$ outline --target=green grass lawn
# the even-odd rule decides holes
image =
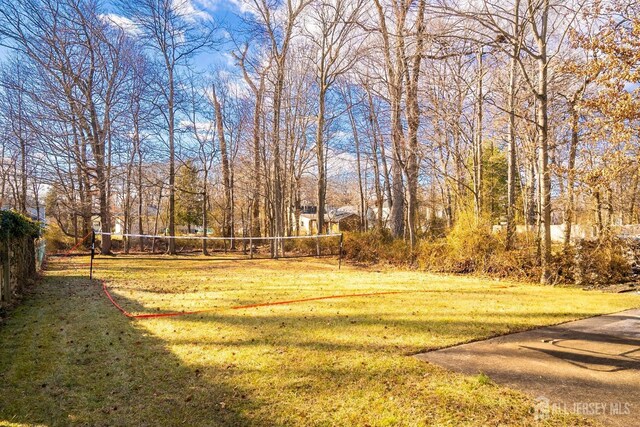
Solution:
[[[98,281],[89,282],[83,258],[52,259],[43,279],[0,328],[0,425],[193,426],[289,425],[358,426],[539,425],[532,416],[533,399],[490,382],[485,376],[465,377],[409,357],[419,352],[497,335],[640,306],[638,295],[588,292],[573,288],[537,286],[462,277],[436,276],[415,272],[345,266],[338,272],[336,260],[324,259],[242,261],[160,257],[96,258],[96,277],[105,280],[113,296],[128,312],[139,313],[207,309],[214,311],[190,316],[132,320],[125,317],[107,300]],[[410,293],[322,300],[231,311],[232,306],[341,294],[395,291],[421,291]],[[556,414],[546,425],[592,425],[594,421]]]

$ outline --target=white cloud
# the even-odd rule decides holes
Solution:
[[[357,169],[357,160],[355,155],[347,152],[337,152],[334,150],[329,150],[327,157],[327,173],[329,178],[334,178],[339,177],[350,176],[356,173]]]
[[[253,14],[257,15],[256,11],[255,10],[255,6],[252,5],[250,1],[244,0],[227,0],[227,3],[233,6],[242,14]]]
[[[195,124],[188,120],[183,119],[178,123],[178,127],[192,132],[194,131],[194,124],[197,131],[197,136],[202,140],[210,140],[213,136],[213,131],[215,126],[215,122],[211,121],[196,121]]]
[[[107,14],[99,15],[104,22],[110,23],[109,24],[121,29],[126,32],[132,35],[139,35],[141,31],[140,30],[135,22],[126,17],[112,13]]]
[[[203,9],[207,8],[213,8],[214,4],[208,1],[200,2],[197,3],[192,0],[172,0],[172,8],[178,12],[184,19],[191,21],[204,20],[208,20],[212,19],[211,14]]]

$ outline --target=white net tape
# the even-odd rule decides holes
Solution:
[[[152,242],[151,247],[151,253],[165,252],[166,248],[158,247],[154,243],[159,242],[167,246],[171,239],[180,244],[181,248],[176,251],[182,253],[186,250],[188,252],[196,252],[200,250],[194,246],[202,245],[201,251],[207,255],[220,252],[247,255],[249,259],[310,257],[331,256],[338,256],[340,269],[342,259],[343,247],[343,234],[339,233],[308,235],[304,236],[248,236],[234,237],[179,235],[175,236],[147,234],[121,233],[111,233],[95,231],[95,237],[108,236],[116,238],[126,238],[128,243],[132,244],[130,239],[147,239]],[[185,240],[192,242],[188,244]],[[125,253],[129,253],[127,248]]]
[[[107,235],[114,237],[129,237],[155,239],[174,239],[201,240],[224,241],[234,240],[237,241],[265,240],[278,240],[301,239],[312,239],[336,237],[341,237],[340,233],[325,234],[298,236],[268,236],[264,237],[260,236],[232,237],[210,236],[180,236],[158,235],[136,234],[124,233],[126,234],[118,233],[96,232],[96,236]]]

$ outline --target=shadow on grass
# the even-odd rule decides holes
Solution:
[[[471,316],[463,311],[432,312],[424,307],[413,310],[383,312],[376,309],[376,299],[390,297],[385,294],[365,297],[349,297],[329,301],[307,301],[269,307],[233,309],[232,306],[266,302],[254,298],[212,299],[209,303],[196,308],[211,311],[170,317],[179,330],[183,325],[198,323],[205,329],[232,328],[251,338],[230,339],[216,334],[200,336],[195,340],[175,338],[171,344],[252,347],[268,344],[274,346],[333,352],[347,351],[384,352],[398,354],[411,354],[533,329],[552,324],[594,316],[589,312],[505,312],[499,309],[476,312]],[[162,314],[193,310],[191,306],[171,309],[159,309],[152,303],[144,306],[138,301],[114,293],[114,298],[129,312],[137,314]],[[448,290],[430,290],[391,296],[406,299],[420,295],[452,293]],[[172,293],[127,285],[126,290],[157,294],[170,295]],[[349,315],[354,299],[360,303],[371,304],[371,311],[363,306],[359,313]],[[473,300],[479,291],[465,291],[459,297]],[[223,295],[236,291],[236,289],[215,290],[211,291]],[[411,346],[403,342],[408,337],[415,337]],[[295,298],[289,294],[273,301]],[[413,298],[406,303],[417,302]],[[198,301],[202,305],[208,302]]]
[[[366,354],[410,355],[469,342],[535,329],[553,322],[561,323],[573,316],[566,313],[539,313],[515,314],[505,321],[503,313],[487,313],[482,321],[472,321],[465,319],[452,319],[448,317],[424,319],[408,319],[380,313],[351,315],[302,313],[298,314],[277,313],[269,312],[269,308],[258,308],[249,313],[245,310],[221,310],[217,312],[184,315],[170,318],[177,329],[193,327],[204,330],[222,330],[240,331],[235,338],[228,333],[201,334],[195,339],[174,337],[171,344],[178,345],[231,346],[239,349],[257,347],[285,348],[305,351],[324,352],[333,354],[359,352]],[[135,310],[144,311],[144,307],[133,303]],[[579,313],[583,317],[589,317],[590,313]]]
[[[0,422],[53,425],[147,425],[151,426],[172,425],[215,425],[238,426],[256,424],[242,414],[261,403],[249,399],[233,385],[233,379],[223,367],[199,365],[197,360],[189,366],[169,350],[165,342],[150,335],[138,325],[121,315],[103,295],[100,286],[82,277],[66,276],[58,270],[57,275],[48,274],[37,286],[29,297],[0,328]]]

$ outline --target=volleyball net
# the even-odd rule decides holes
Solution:
[[[339,233],[298,236],[234,236],[230,237],[218,236],[184,235],[173,236],[157,234],[108,233],[96,231],[95,234],[97,247],[101,247],[104,236],[111,236],[112,253],[146,253],[161,254],[169,252],[170,242],[174,241],[175,254],[200,254],[213,256],[218,255],[228,258],[232,255],[247,259],[312,257],[337,256],[341,258],[343,245],[343,234]]]

